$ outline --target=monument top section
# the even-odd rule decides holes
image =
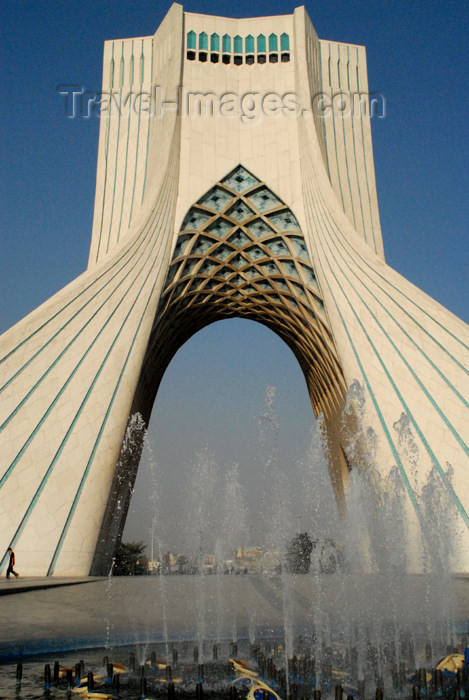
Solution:
[[[320,40],[303,5],[294,9],[293,14],[266,17],[234,18],[185,12],[180,4],[174,3],[153,36],[105,41],[102,92],[109,99],[102,110],[95,211],[89,267],[101,262],[128,241],[138,212],[143,216],[148,193],[159,183],[161,171],[152,155],[170,148],[165,132],[174,118],[181,137],[179,190],[174,229],[176,233],[192,203],[241,162],[263,182],[268,182],[304,222],[303,202],[296,194],[301,186],[298,167],[303,118],[313,129],[310,133],[318,142],[318,151],[340,205],[353,227],[372,250],[384,260],[372,156],[369,100],[365,49],[360,46]]]

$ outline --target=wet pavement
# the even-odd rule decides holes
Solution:
[[[208,639],[220,634],[229,639],[235,627],[240,636],[252,629],[282,632],[287,609],[289,620],[296,630],[311,629],[315,606],[320,604],[330,624],[340,623],[340,617],[351,591],[347,589],[346,577],[324,576],[320,581],[308,576],[289,576],[287,582],[281,578],[258,575],[240,576],[186,576],[89,578],[71,579],[30,577],[0,581],[0,661],[38,653],[151,641],[194,640],[202,628]],[[411,617],[421,622],[431,607],[439,607],[438,598],[433,602],[423,595],[422,577],[410,577],[401,612],[404,621]],[[469,616],[469,577],[461,576],[452,580],[455,613],[460,629],[466,633]],[[364,590],[362,602],[359,598],[361,590],[353,590],[355,608],[375,615]]]

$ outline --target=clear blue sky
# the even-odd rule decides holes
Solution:
[[[100,89],[103,42],[107,39],[153,34],[170,5],[142,0],[59,2],[4,0],[1,5],[3,106],[0,116],[0,135],[3,167],[1,181],[0,333],[85,270],[91,233],[99,124],[97,119],[66,119],[63,98],[55,91],[58,84],[75,83],[95,92]],[[388,116],[373,122],[374,157],[385,252],[388,263],[459,316],[468,321],[469,114],[467,28],[469,24],[469,4],[465,1],[416,0],[332,2],[306,4],[320,38],[366,45],[370,88],[385,95]],[[189,467],[195,451],[205,446],[214,451],[221,464],[239,461],[242,478],[249,484],[258,439],[256,418],[264,412],[263,396],[266,386],[275,385],[282,450],[280,460],[295,460],[306,450],[312,415],[302,375],[291,352],[270,331],[249,322],[231,321],[206,328],[181,349],[166,373],[155,407],[163,416],[151,426],[162,468],[177,474]],[[184,6],[187,11],[240,17],[253,15],[253,3],[194,1]],[[291,13],[295,4],[262,0],[255,5],[255,15]],[[134,514],[128,529],[133,538],[146,539],[147,520]],[[137,490],[134,509],[145,513],[143,475]]]

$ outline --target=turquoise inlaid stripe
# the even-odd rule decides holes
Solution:
[[[419,426],[393,379],[392,376],[373,343],[371,339],[349,299],[345,293],[340,283],[330,265],[329,266],[330,272],[336,281],[353,314],[357,320],[363,332],[374,352],[394,390],[400,402],[412,423],[421,441],[449,492],[467,527],[469,527],[469,518],[463,506],[453,488],[449,482],[439,462]],[[330,291],[340,315],[340,310],[330,287],[329,282],[327,282]],[[324,254],[327,259],[322,240],[321,245]],[[321,222],[324,221],[321,214]],[[324,234],[320,226],[319,229]]]
[[[452,361],[456,364],[467,374],[469,374],[468,369],[464,367],[444,345],[439,341],[421,324],[411,315],[409,311],[398,302],[385,288],[378,284],[364,268],[367,268],[395,290],[399,292],[403,297],[423,313],[428,316],[452,337],[460,342],[465,348],[469,349],[464,342],[458,339],[453,333],[431,316],[414,301],[407,296],[402,290],[391,282],[374,267],[370,264],[368,260],[361,255],[358,249],[352,247],[349,241],[340,235],[340,229],[334,220],[333,222],[336,232],[339,232],[337,239],[342,247],[346,250],[345,245],[352,249],[354,257],[360,259],[365,266],[360,268],[378,288],[398,306],[437,346],[450,357]],[[350,253],[346,251],[350,258]]]
[[[149,148],[150,126],[150,116],[148,115],[147,119],[148,123],[147,130],[147,134],[146,153],[145,158],[144,179],[142,191],[141,203],[143,203],[144,196],[145,192],[147,173],[148,157]],[[153,63],[154,59],[153,42],[152,40],[152,52],[150,72],[150,79],[151,87],[153,84]]]
[[[329,160],[327,141],[325,120],[323,117],[321,120],[323,129],[324,145],[326,157],[327,168],[329,180],[331,183],[331,174]],[[324,94],[323,81],[323,64],[321,44],[319,41],[319,48],[320,74],[321,94]]]
[[[468,525],[467,515],[464,509],[457,496],[452,489],[451,483],[450,485],[447,479],[438,462],[435,456],[431,450],[423,435],[421,435],[422,442],[429,453],[431,457],[433,463],[436,467],[439,472],[440,476],[445,484],[449,490],[458,509],[462,516],[465,521],[466,525]],[[341,316],[340,309],[338,305],[334,295],[327,280],[327,276],[325,276],[326,282],[328,286],[333,299],[338,311]],[[343,320],[342,320],[344,326],[351,343],[351,340],[348,330]],[[404,401],[403,405],[407,413],[409,413],[407,406]],[[325,273],[321,262],[319,261],[320,267],[324,275]],[[409,418],[413,419],[413,415],[409,414]],[[415,426],[418,432],[419,428],[416,424]],[[349,303],[353,312],[353,308],[349,301]],[[319,231],[321,228],[319,225]],[[357,362],[359,359],[357,356]],[[391,382],[393,380],[390,378]],[[363,374],[363,368],[362,371]]]
[[[151,220],[151,214],[142,227],[141,231],[128,250],[123,252],[116,261],[95,279],[84,289],[74,297],[63,307],[58,311],[20,343],[11,351],[0,360],[0,363],[5,361],[28,341],[61,313],[102,279],[105,275],[109,273],[124,260],[124,262],[120,268],[113,273],[112,277],[99,289],[57,330],[55,334],[30,357],[26,362],[0,389],[0,393],[44,350],[91,302],[100,293],[110,284],[114,281],[118,274],[122,272],[131,262],[143,244],[146,248],[149,244],[145,236],[145,231]]]
[[[334,140],[334,148],[336,159],[336,165],[340,191],[343,211],[345,212],[345,207],[342,188],[338,155],[337,140],[335,124],[334,111],[335,110],[331,109],[332,117],[333,130]],[[331,59],[331,46],[329,42],[329,66]],[[331,99],[332,97],[332,85],[331,87]]]
[[[347,145],[346,140],[345,128],[345,124],[343,116],[341,117],[342,125],[343,138],[345,161],[346,171],[349,191],[352,210],[352,216],[355,229],[356,227],[356,221],[354,203],[354,199],[352,191],[351,184],[348,161]],[[338,55],[337,68],[339,84],[339,89],[341,89],[340,66],[340,45],[338,45]],[[334,109],[331,109],[334,116]],[[333,116],[333,120],[335,117]]]
[[[391,374],[375,347],[369,335],[354,310],[348,299],[347,300],[355,316],[359,322],[365,336],[372,347],[385,373],[392,385],[394,390],[400,401],[405,411],[412,423],[420,439],[431,459],[439,474],[449,491],[459,511],[462,516],[467,527],[469,527],[469,518],[467,513],[452,486],[449,482],[437,458],[426,439],[424,435],[397,386],[392,378]],[[467,452],[467,448],[464,450]]]
[[[420,515],[419,508],[415,494],[412,488],[405,469],[390,433],[385,420],[373,391],[362,363],[342,314],[338,303],[330,285],[319,256],[317,261],[312,260],[316,266],[320,267],[331,296],[342,323],[356,360],[377,414],[379,420],[387,440],[397,464],[407,492],[410,498],[417,515]],[[322,218],[321,219],[311,211],[312,217],[318,225],[318,229],[321,230]],[[308,206],[310,210],[315,208],[314,201],[314,195],[310,194],[308,201]]]
[[[1,488],[19,461],[50,413],[81,365],[92,348],[118,308],[125,298],[125,296],[123,296],[110,315],[74,369],[72,373],[68,378],[63,386],[54,399],[36,427],[27,440],[5,473],[0,481],[0,488]],[[137,282],[137,277],[132,283],[129,289]],[[154,239],[153,244],[153,249],[157,242]],[[149,237],[153,237],[151,233]]]
[[[139,150],[140,129],[141,121],[141,98],[139,101],[138,117],[137,126],[137,135],[136,148],[134,170],[134,175],[133,182],[131,203],[128,224],[129,227],[131,222],[132,217],[134,200],[136,183],[136,179],[138,170]],[[140,92],[142,92],[143,78],[143,74],[141,74],[140,87]],[[141,50],[143,56],[143,39],[142,44]]]
[[[356,179],[358,190],[363,233],[365,240],[368,244],[368,237],[365,224],[361,189],[360,184],[360,180],[358,171],[357,158],[355,137],[354,122],[353,106],[351,105],[350,121],[351,125],[352,138],[354,158]],[[349,72],[350,64],[350,47],[347,45],[347,78],[349,94],[350,99],[352,100],[352,96],[350,90],[350,76]],[[375,253],[376,251],[376,245],[375,247]]]
[[[109,404],[89,458],[71,507],[69,512],[48,570],[46,576],[51,576],[53,572],[76,509],[97,451],[100,442],[119,388],[134,346],[149,303],[154,290],[158,273],[155,277],[155,283],[150,294],[130,346],[123,366],[120,373]]]
[[[397,291],[407,300],[433,321],[465,348],[469,349],[468,346],[428,312],[417,304],[414,300],[409,298],[402,290],[387,279],[377,270],[361,255],[359,251],[354,249],[354,253],[358,256],[360,260],[387,284]],[[465,373],[469,373],[467,369],[449,352],[447,348],[443,345],[423,326],[403,307],[382,287],[377,286],[422,330],[426,334],[439,346],[441,350],[445,352]],[[370,215],[372,218],[370,195],[368,185],[368,174],[367,181],[368,195],[370,206]],[[357,86],[359,91],[358,72],[358,65],[357,68]],[[362,134],[362,142],[363,140],[363,123],[361,118]],[[365,161],[365,170],[367,174],[366,165],[366,158]],[[357,51],[357,63],[358,61],[358,49]]]
[[[145,247],[139,258],[125,275],[111,291],[101,304],[59,354],[52,364],[48,368],[23,398],[21,401],[0,426],[0,432],[2,432],[11,420],[18,412],[31,396],[37,388],[57,364],[87,327],[111,298],[117,292],[119,288],[129,276],[134,271],[138,264],[143,258],[146,249]],[[53,337],[25,364],[29,364],[48,344],[52,342],[55,336],[51,336]],[[105,287],[94,295],[90,301],[98,295]],[[130,285],[124,295],[126,295],[132,285]],[[0,489],[2,484],[0,480]]]
[[[119,98],[118,121],[117,128],[116,147],[114,165],[114,177],[111,208],[110,219],[107,238],[106,253],[109,251],[114,212],[115,197],[117,176],[119,162],[120,144],[120,128],[121,122],[122,100],[122,85],[119,86]],[[121,62],[123,59],[123,54],[124,42],[122,42],[122,49]]]
[[[103,325],[65,382],[32,432],[29,436],[0,480],[0,488],[2,488],[10,475],[24,454],[38,432],[63,394],[77,372],[98,340],[104,330],[107,326],[125,298],[125,295],[115,307],[112,312]]]
[[[112,263],[108,263],[107,267],[83,289],[62,307],[27,336],[10,351],[0,359],[0,364],[7,360],[25,344],[54,320],[71,305],[78,299],[85,294],[96,284],[116,267],[124,260],[124,263],[120,269],[113,273],[113,278],[126,266],[145,240],[147,227],[151,225],[153,213],[150,212],[136,237],[131,243],[129,248],[124,250],[119,253],[117,258]],[[57,333],[56,335],[69,324],[70,320],[68,320]],[[136,248],[129,259],[128,253],[132,248]],[[0,389],[0,393],[4,389],[8,382]],[[82,308],[85,308],[89,302],[86,302]],[[25,366],[30,363],[28,361]],[[106,284],[113,280],[111,279]]]
[[[364,134],[363,123],[363,116],[361,112],[361,106],[360,108],[360,120],[362,143],[363,161],[364,163],[365,175],[369,205],[370,217],[375,253],[377,250],[376,238],[373,217],[373,212],[372,208],[367,164]],[[359,67],[359,56],[358,49],[356,49],[356,66],[357,88],[358,94],[360,94]]]
[[[121,198],[121,204],[119,222],[117,237],[116,243],[118,243],[120,238],[120,234],[122,222],[123,209],[124,205],[126,188],[127,182],[127,168],[128,156],[129,138],[131,121],[132,109],[132,102],[130,93],[129,92],[128,106],[129,104],[128,114],[127,121],[128,119],[127,130],[126,146],[125,155],[124,172],[123,179],[123,186]],[[132,40],[131,48],[132,54],[132,61],[133,59],[133,51],[134,41]],[[133,67],[132,69],[132,76],[133,74]]]
[[[367,225],[366,227],[365,221],[363,205],[361,188],[360,183],[360,179],[358,171],[357,158],[356,145],[354,123],[354,119],[352,116],[351,121],[351,126],[353,143],[353,147],[355,166],[355,170],[359,195],[360,207],[363,230],[364,238],[367,244],[369,245],[368,234]],[[374,240],[374,234],[373,237],[373,248],[374,252],[377,252],[376,247]],[[371,211],[370,216],[371,218]],[[370,205],[371,208],[371,202]]]
[[[359,293],[357,288],[353,288],[356,294],[384,335],[405,365],[425,395],[453,435],[468,456],[469,452],[468,447],[427,389],[416,373],[382,325],[361,294]],[[342,287],[337,277],[334,272],[335,278],[361,326],[365,334],[369,337],[369,341],[376,353],[378,353],[361,320],[355,312],[354,308]],[[359,279],[350,267],[341,256],[342,261],[346,264],[349,270]],[[339,262],[330,247],[328,247],[335,261]],[[379,304],[379,300],[365,287],[372,295]],[[331,229],[328,231],[333,236]],[[340,254],[336,247],[338,254]],[[389,314],[392,319],[394,318]]]
[[[469,408],[469,404],[454,386],[446,376],[425,352],[422,348],[397,320],[386,305],[384,305],[371,289],[365,286],[362,278],[356,273],[340,251],[341,240],[337,234],[337,228],[334,220],[330,218],[329,212],[325,211],[330,224],[331,242],[334,246],[338,254],[346,266],[354,276],[365,288],[383,309],[387,315],[391,318],[401,331],[423,356],[426,360],[439,375],[459,400],[463,403],[466,408]],[[376,284],[369,274],[363,270],[366,276],[370,280],[372,284]],[[348,251],[344,249],[345,254],[350,258]],[[383,290],[382,291],[389,297],[388,293]],[[334,241],[333,234],[335,238],[335,243]],[[416,323],[424,330],[417,322]],[[361,266],[359,269],[362,270]]]
[[[16,544],[35,505],[67,441],[102,371],[108,358],[130,315],[156,264],[158,255],[160,248],[157,249],[156,255],[142,284],[113,341],[80,406],[50,465],[39,486],[10,543],[12,547]],[[159,275],[155,275],[152,291],[147,300],[145,311],[151,298]],[[0,563],[0,572],[3,568],[7,559],[7,554],[6,552]],[[154,238],[154,248],[160,241],[159,231]],[[162,218],[165,212],[161,212]],[[169,236],[166,248],[169,244]],[[142,317],[146,314],[144,310]],[[160,260],[160,269],[162,263]]]
[[[37,489],[31,502],[22,518],[18,527],[9,545],[13,548],[18,540],[47,482],[49,477],[53,470],[73,430],[78,419],[81,414],[94,387],[111,350],[113,346],[113,344],[106,355],[104,360],[98,372],[95,376],[78,410],[50,464]],[[7,552],[3,557],[0,563],[0,572],[2,571],[7,559]],[[113,342],[116,341],[117,335]]]
[[[115,399],[120,385],[134,345],[138,336],[141,325],[147,311],[148,306],[156,288],[156,284],[160,274],[163,261],[166,257],[168,248],[171,244],[171,236],[166,236],[166,248],[161,259],[159,268],[154,278],[154,282],[138,325],[114,390],[109,404],[84,472],[69,512],[48,570],[47,575],[52,575],[54,570],[68,531],[94,459]],[[168,225],[168,221],[164,221],[161,227],[163,229]],[[170,207],[167,207],[166,210],[168,219]],[[152,264],[156,264],[156,260]]]
[[[99,235],[97,249],[95,259],[96,263],[99,257],[102,238],[106,199],[107,180],[108,170],[108,163],[109,143],[111,127],[111,122],[113,98],[113,82],[110,88],[110,93],[109,108],[107,116],[106,131],[105,162],[105,167],[103,189],[103,193],[101,209],[101,218]],[[114,62],[114,41],[112,44],[112,62]],[[114,79],[114,68],[113,70],[113,81]]]
[[[332,296],[348,339],[353,351],[356,360],[377,414],[387,440],[391,448],[393,456],[396,461],[400,473],[405,485],[406,490],[418,515],[420,510],[415,494],[412,488],[406,472],[394,443],[379,405],[359,356],[337,302],[328,283],[329,290]]]
[[[149,212],[146,219],[134,240],[130,243],[129,248],[119,252],[117,257],[113,262],[109,262],[106,268],[85,287],[73,297],[62,307],[28,335],[10,351],[0,359],[0,365],[7,360],[38,333],[54,320],[78,299],[85,294],[96,284],[103,278],[110,273],[124,260],[122,267],[112,274],[114,278],[129,262],[129,261],[145,241],[147,227],[151,225],[152,221],[153,212]],[[135,249],[130,258],[128,258],[128,252],[134,248]],[[59,330],[63,330],[69,323],[68,320]],[[86,302],[82,308],[84,308],[90,302]],[[111,279],[106,284],[113,280]],[[0,390],[2,391],[4,386]]]
[[[389,280],[376,269],[364,258],[360,254],[357,249],[356,253],[360,260],[388,285],[396,291],[410,303],[431,320],[456,341],[466,349],[469,350],[469,346],[439,321],[412,299],[405,294],[402,290]],[[420,326],[439,346],[443,350],[468,374],[468,371],[447,349],[422,326]],[[402,307],[401,308],[408,314],[410,318],[414,318]]]

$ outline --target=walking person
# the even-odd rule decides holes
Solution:
[[[14,570],[15,560],[15,556],[14,552],[11,547],[8,548],[9,556],[9,563],[8,568],[6,574],[6,578],[9,579],[10,577],[10,573],[12,573],[15,577],[19,577],[19,574],[15,571]]]

